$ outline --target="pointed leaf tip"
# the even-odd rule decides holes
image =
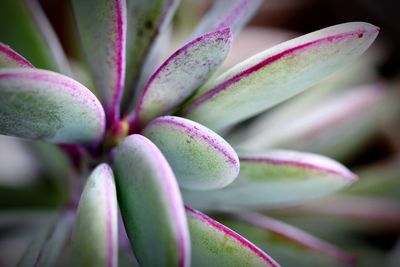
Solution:
[[[186,211],[188,218],[192,244],[192,255],[193,259],[192,264],[193,267],[212,266],[230,266],[234,267],[249,266],[258,266],[279,267],[280,265],[264,252],[246,239],[235,232],[200,212],[186,206]]]
[[[201,190],[221,188],[231,183],[237,176],[239,172],[239,161],[236,153],[230,145],[221,137],[207,128],[195,122],[182,118],[171,116],[164,116],[156,119],[149,123],[142,133],[155,143],[164,154],[174,171],[181,186],[188,189]]]
[[[359,22],[352,22],[338,25],[323,29],[297,38],[281,44],[258,54],[237,65],[200,89],[194,98],[182,112],[184,116],[199,122],[215,130],[219,130],[257,114],[301,92],[362,54],[376,38],[379,28],[371,24]],[[210,112],[214,116],[209,116]]]
[[[327,195],[332,193],[354,182],[358,177],[351,172],[339,163],[326,157],[314,154],[294,151],[276,150],[273,150],[262,153],[249,153],[240,155],[241,169],[238,178],[230,185],[220,190],[205,192],[183,191],[185,202],[198,208],[208,210],[235,210],[247,208],[256,209],[291,205],[302,201]]]
[[[89,267],[93,266],[118,267],[118,206],[114,179],[111,168],[106,164],[100,164],[92,173],[88,179],[80,200],[77,212],[75,225],[73,230],[72,243],[72,249],[74,266],[82,266]]]
[[[204,83],[227,56],[231,45],[231,32],[229,28],[225,28],[201,36],[183,46],[168,58],[157,70],[149,80],[143,91],[136,110],[135,119],[139,119],[139,124],[143,125],[158,116],[166,114],[173,111],[199,87]]]
[[[127,137],[119,146],[115,155],[115,171],[119,202],[122,215],[128,236],[140,264],[144,266],[167,266],[188,267],[190,263],[191,248],[187,222],[182,199],[175,177],[170,166],[158,148],[149,140],[143,136],[135,134]],[[155,223],[157,228],[155,232]]]
[[[55,143],[84,143],[97,141],[104,134],[105,121],[103,108],[95,96],[85,87],[79,83],[63,75],[53,72],[35,69],[24,69],[4,69],[0,70],[0,134],[32,139],[37,139],[44,140]]]

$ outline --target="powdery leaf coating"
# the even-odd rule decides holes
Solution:
[[[50,267],[56,265],[60,255],[69,239],[74,219],[74,214],[68,210],[60,214],[52,224],[37,233],[28,247],[18,264],[18,267],[33,267],[31,266]]]
[[[133,92],[135,83],[139,77],[141,68],[144,64],[146,58],[159,34],[164,32],[166,28],[170,23],[177,8],[181,0],[149,0],[143,1],[127,0],[128,28],[126,50],[127,57],[126,58],[126,89],[124,96],[124,101],[130,102],[129,98],[133,98]]]
[[[229,266],[233,267],[252,266],[263,266],[276,267],[280,265],[273,260],[273,259],[253,244],[235,232],[200,212],[187,207],[186,211],[188,218],[190,232],[192,245],[192,255],[193,259],[191,267],[213,266],[218,267]]]
[[[175,173],[181,187],[189,189],[204,190],[221,188],[231,183],[237,176],[239,172],[239,161],[235,151],[223,138],[205,127],[195,122],[182,118],[171,116],[164,116],[156,119],[150,122],[143,131],[143,134],[155,143],[165,156]]]
[[[24,69],[4,69],[0,70],[0,134],[32,139],[37,139],[44,140],[55,143],[84,143],[96,141],[101,138],[104,132],[105,123],[104,112],[101,105],[94,95],[85,87],[79,83],[63,75],[48,71],[33,69]]]
[[[142,125],[158,116],[168,114],[186,99],[199,87],[204,83],[227,56],[231,45],[231,32],[229,28],[225,28],[202,36],[188,43],[171,55],[157,70],[151,77],[148,82],[143,91],[137,107],[136,108],[135,119],[139,121],[138,123]]]
[[[201,35],[208,32],[227,27],[231,27],[234,35],[238,34],[241,30],[253,16],[257,11],[265,2],[265,0],[218,0],[214,5],[201,20],[192,34],[193,38]]]
[[[115,171],[119,203],[126,230],[137,258],[141,266],[170,266],[189,267],[191,253],[189,232],[182,199],[175,177],[170,166],[158,148],[149,140],[143,136],[135,134],[127,137],[119,146],[115,154]]]
[[[272,150],[267,152],[240,154],[240,160],[241,168],[238,178],[229,186],[220,190],[206,192],[184,191],[183,194],[185,202],[200,209],[213,210],[237,210],[250,208],[254,209],[288,205],[309,199],[324,196],[334,192],[352,183],[356,180],[356,176],[339,163],[323,156],[309,153],[280,150]]]
[[[353,22],[334,26],[317,31],[286,42],[260,53],[237,65],[223,74],[215,80],[199,90],[196,97],[184,110],[182,114],[190,119],[197,121],[215,130],[219,130],[257,114],[301,92],[357,57],[367,49],[377,36],[379,29],[371,24],[359,22]]]
[[[111,168],[106,164],[100,164],[92,173],[88,179],[80,199],[73,231],[72,240],[72,253],[74,266],[95,267],[118,267],[118,207],[115,184],[113,174]]]
[[[33,68],[33,65],[22,56],[13,50],[8,46],[0,42],[0,68],[29,68]]]
[[[115,119],[119,117],[119,108],[125,77],[125,45],[127,21],[126,2],[122,0],[74,0],[72,2],[82,45],[85,53],[88,64],[93,76],[93,80],[100,94],[101,100],[109,119]]]

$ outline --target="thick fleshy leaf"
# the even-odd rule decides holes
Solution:
[[[186,203],[201,209],[220,210],[232,210],[248,208],[259,209],[293,204],[297,204],[302,201],[326,195],[336,191],[356,180],[356,176],[343,166],[337,162],[323,156],[307,153],[291,151],[277,150],[261,153],[241,154],[240,159],[241,168],[238,178],[229,186],[220,190],[206,192],[184,191],[183,195]]]
[[[257,227],[263,229],[272,234],[291,243],[332,258],[339,262],[349,265],[353,265],[356,261],[356,257],[340,249],[334,245],[329,243],[314,236],[300,229],[285,223],[263,215],[254,213],[236,213],[232,215],[234,219],[237,219]]]
[[[38,68],[48,69],[58,71],[69,76],[70,72],[66,57],[58,40],[56,35],[39,4],[36,0],[25,1],[21,0],[3,0],[0,4],[0,40],[12,47]]]
[[[203,190],[221,188],[231,183],[237,176],[239,172],[239,161],[235,151],[223,138],[205,127],[199,124],[189,120],[177,117],[169,116],[164,116],[156,119],[149,123],[143,131],[143,134],[155,143],[163,153],[177,176],[180,186],[189,189]]]
[[[103,135],[105,124],[104,112],[101,105],[96,98],[87,88],[75,81],[63,75],[48,71],[32,69],[4,69],[0,71],[0,134],[8,135],[33,139],[39,139],[57,143],[74,143],[95,141]]]
[[[159,34],[164,32],[170,23],[177,8],[181,0],[149,0],[143,1],[127,0],[128,26],[126,50],[127,57],[126,61],[126,71],[124,103],[129,106],[135,92],[134,87],[141,73],[141,70],[148,55]]]
[[[354,88],[349,88],[338,93],[328,94],[316,103],[310,104],[301,108],[301,110],[288,110],[287,106],[270,114],[266,114],[255,120],[248,125],[243,129],[239,130],[234,138],[238,141],[235,145],[238,149],[255,150],[264,149],[277,147],[282,148],[288,148],[307,151],[325,155],[336,158],[342,158],[352,153],[356,152],[358,147],[374,133],[377,128],[376,121],[383,105],[389,104],[383,101],[386,92],[380,84],[368,84]]]
[[[177,266],[184,267],[190,265],[190,237],[182,200],[176,180],[171,168],[159,149],[148,139],[140,135],[130,135],[119,146],[115,155],[115,171],[119,203],[126,230],[140,265],[145,266]]]
[[[8,46],[0,42],[0,68],[15,68],[19,67],[26,68],[33,68],[33,65],[23,57],[13,50]]]
[[[127,20],[126,1],[120,0],[87,0],[83,1],[77,0],[72,0],[73,6],[81,41],[89,67],[92,73],[94,82],[100,94],[106,113],[111,120],[119,117],[119,108],[125,77],[125,47]]]
[[[192,34],[193,38],[197,37],[205,33],[217,30],[223,28],[227,27],[231,27],[234,35],[240,32],[240,31],[247,23],[253,16],[256,12],[265,2],[264,0],[218,0],[210,10],[203,18],[199,23],[197,27]]]
[[[50,267],[55,265],[58,261],[60,255],[66,244],[71,232],[74,217],[73,213],[69,211],[65,211],[48,227],[38,232],[28,247],[25,253],[18,264],[18,267],[30,267],[34,266],[41,267]]]
[[[167,59],[157,70],[149,80],[142,93],[134,115],[136,121],[140,126],[154,118],[161,115],[165,115],[173,111],[199,87],[204,83],[227,56],[231,43],[231,33],[229,28],[225,28],[202,36],[190,42],[178,50]]]
[[[186,210],[188,218],[192,247],[192,267],[214,266],[216,267],[231,266],[280,266],[274,260],[261,250],[240,235],[200,212],[187,207]]]
[[[74,266],[92,267],[97,266],[118,267],[118,208],[115,184],[113,174],[111,168],[106,164],[100,164],[92,173],[88,179],[80,199],[73,231],[72,240],[72,254]]]
[[[337,25],[314,32],[286,42],[260,53],[234,67],[200,89],[190,104],[183,110],[182,114],[190,119],[197,121],[215,130],[219,130],[257,114],[303,91],[325,77],[359,56],[367,49],[376,37],[379,29],[371,24],[356,22]]]

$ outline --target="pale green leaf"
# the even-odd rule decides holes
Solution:
[[[235,232],[207,216],[197,211],[187,207],[186,210],[188,218],[190,232],[192,245],[192,267],[202,267],[206,266],[221,267],[229,266],[232,267],[255,266],[276,267],[280,265],[264,252],[244,238]]]
[[[182,118],[170,116],[164,116],[156,119],[149,123],[142,133],[155,143],[164,154],[176,175],[180,185],[184,188],[202,190],[221,188],[231,183],[237,177],[239,170],[239,162],[236,153],[230,145],[220,136],[203,126],[195,122]]]
[[[0,134],[15,136],[24,138],[44,140],[55,143],[83,143],[95,141],[102,137],[105,125],[104,111],[101,105],[94,95],[85,87],[77,82],[63,75],[48,71],[32,69],[24,69],[4,69],[0,70]]]
[[[106,112],[110,119],[117,119],[119,116],[119,108],[125,77],[125,48],[127,19],[126,6],[126,2],[122,0],[75,0],[72,1],[76,20],[82,45],[84,50],[89,67],[93,76],[93,80],[97,88]]]
[[[140,135],[131,135],[124,139],[116,150],[114,168],[115,172],[119,203],[125,227],[136,256],[141,266],[173,266],[188,267],[190,263],[190,242],[187,221],[185,215],[183,203],[175,177],[170,166],[158,148],[146,138]]]
[[[135,113],[135,123],[142,125],[158,116],[167,114],[172,112],[198,88],[204,83],[227,56],[231,43],[231,33],[229,28],[225,28],[202,36],[188,43],[174,53],[159,67],[149,80],[142,93],[137,107]]]
[[[343,166],[337,162],[326,157],[308,153],[291,151],[277,150],[260,153],[253,153],[241,154],[239,158],[241,166],[240,172],[238,178],[230,185],[222,189],[207,192],[183,191],[185,202],[200,209],[213,210],[223,210],[258,209],[297,204],[306,200],[327,195],[336,191],[350,184],[356,180],[356,176]]]
[[[323,29],[297,38],[281,44],[260,53],[237,65],[200,89],[194,98],[180,114],[205,125],[215,130],[222,130],[228,126],[253,116],[303,91],[325,77],[359,56],[368,48],[377,36],[379,28],[367,23],[353,22],[338,25]]]
[[[111,168],[106,164],[100,164],[92,173],[88,179],[80,199],[73,231],[72,240],[72,254],[74,266],[91,267],[118,267],[118,206],[114,179]]]
[[[143,1],[127,0],[128,28],[126,50],[126,72],[124,100],[124,104],[128,106],[130,105],[134,95],[138,91],[134,88],[140,76],[144,64],[156,41],[160,34],[162,34],[170,23],[177,8],[181,0],[149,0]]]

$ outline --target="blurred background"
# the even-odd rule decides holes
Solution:
[[[379,26],[381,30],[376,42],[360,59],[316,85],[311,89],[252,120],[246,121],[226,134],[228,141],[237,147],[261,148],[259,140],[252,139],[252,133],[262,131],[263,136],[262,148],[284,148],[319,153],[337,159],[360,176],[360,180],[352,186],[332,196],[291,207],[261,211],[265,214],[296,226],[357,256],[357,261],[339,262],[314,250],[289,241],[276,233],[216,214],[217,218],[261,247],[284,266],[344,266],[348,265],[400,267],[400,38],[399,0],[268,0],[249,24],[236,38],[228,58],[221,69],[226,69],[261,51],[299,35],[337,24],[352,21],[365,21]],[[0,266],[14,266],[30,241],[32,232],[55,216],[55,209],[66,202],[66,177],[71,176],[70,161],[56,147],[41,143],[34,143],[0,136]],[[75,69],[84,71],[81,52],[69,0],[40,0],[42,5]],[[160,58],[164,58],[186,40],[201,17],[214,2],[210,0],[183,0],[174,19],[174,25],[163,40]],[[80,82],[91,85],[88,75],[80,74]]]

